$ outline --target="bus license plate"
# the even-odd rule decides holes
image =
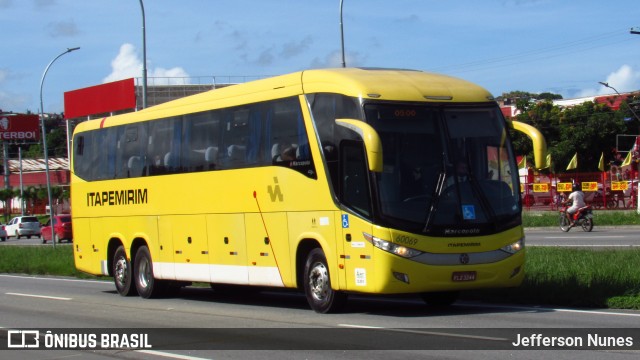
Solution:
[[[452,281],[456,282],[471,281],[475,281],[476,279],[476,272],[474,271],[466,271],[462,272],[453,272],[452,277]]]

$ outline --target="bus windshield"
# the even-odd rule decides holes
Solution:
[[[517,221],[520,207],[516,165],[506,131],[505,122],[498,108],[494,106],[446,106],[369,103],[365,105],[366,121],[376,129],[382,141],[383,155],[383,172],[375,175],[379,212],[384,220],[395,223],[398,227],[426,233],[456,236],[484,234],[501,230]]]

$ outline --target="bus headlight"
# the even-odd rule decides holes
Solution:
[[[506,252],[512,254],[516,253],[524,248],[524,238],[522,238],[517,241],[509,245],[503,247],[500,249]]]
[[[365,239],[371,243],[375,247],[385,251],[405,258],[409,258],[417,256],[423,253],[418,250],[401,245],[395,244],[391,242],[377,238],[367,233],[363,233]]]

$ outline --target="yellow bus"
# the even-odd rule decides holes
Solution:
[[[339,310],[349,293],[374,294],[420,294],[428,304],[451,305],[461,290],[517,286],[523,280],[524,244],[517,168],[507,129],[513,125],[505,120],[497,104],[486,90],[463,80],[416,70],[354,69],[309,70],[209,91],[138,111],[81,123],[74,130],[72,158],[72,206],[75,266],[83,272],[113,277],[118,292],[124,296],[137,294],[147,299],[196,281],[218,286],[235,285],[298,288],[304,291],[311,308],[321,313]],[[544,154],[546,144],[535,128],[527,128],[538,154]]]

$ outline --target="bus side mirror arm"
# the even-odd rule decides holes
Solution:
[[[354,119],[336,119],[336,124],[356,132],[363,139],[367,155],[368,167],[371,172],[382,172],[383,168],[382,145],[379,135],[370,125],[362,121]]]
[[[535,166],[538,170],[547,167],[546,161],[547,155],[547,147],[546,142],[542,134],[534,127],[528,124],[517,121],[512,121],[513,128],[518,131],[522,132],[528,136],[532,140],[534,156]]]

